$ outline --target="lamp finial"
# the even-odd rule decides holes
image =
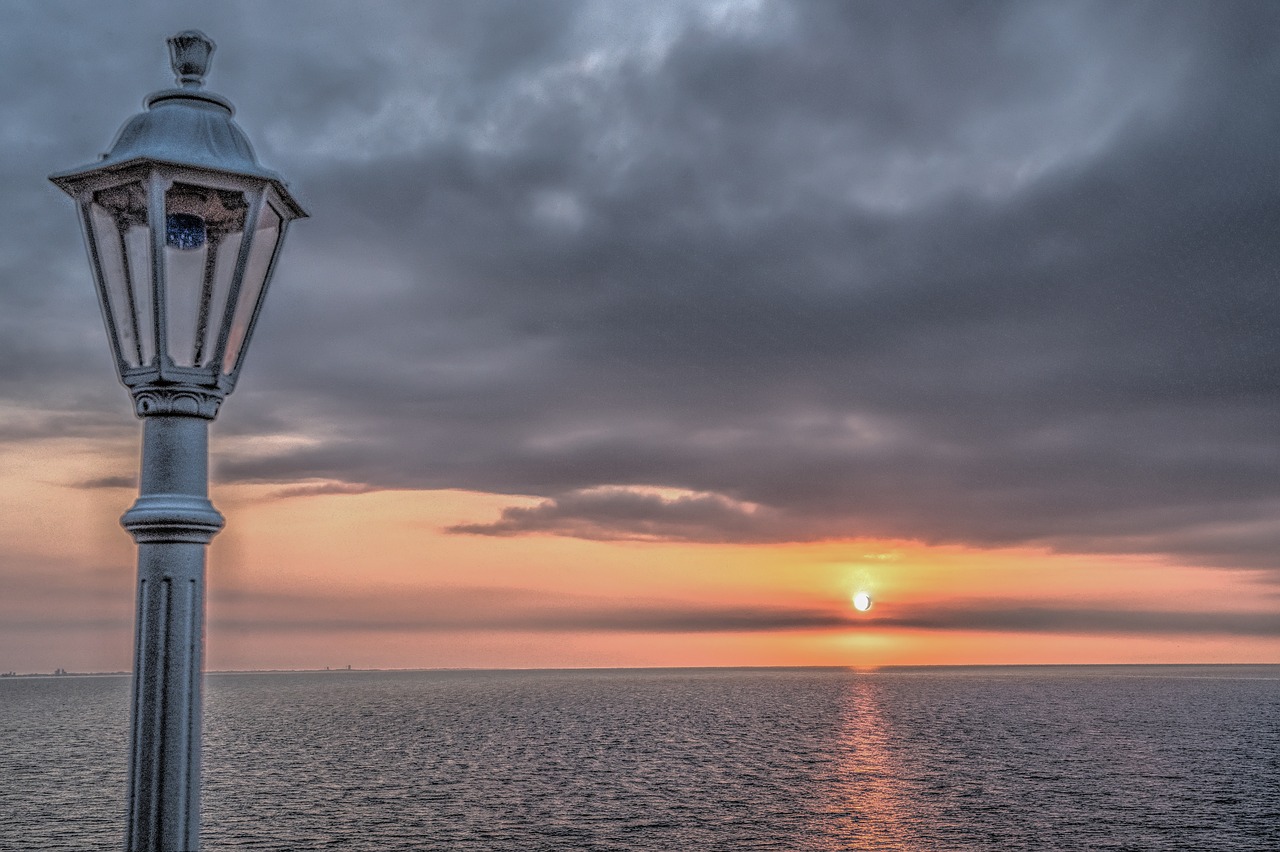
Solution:
[[[215,43],[201,31],[192,29],[181,32],[167,40],[170,54],[171,66],[176,76],[177,83],[184,88],[201,88],[211,63],[211,57],[216,47]]]

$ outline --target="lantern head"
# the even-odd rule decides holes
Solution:
[[[132,392],[138,415],[175,414],[214,418],[221,400],[234,388],[290,220],[307,216],[279,175],[259,165],[228,101],[201,88],[215,44],[205,35],[192,29],[169,39],[171,63],[180,88],[159,91],[145,98],[146,110],[124,124],[108,153],[97,163],[51,175],[50,180],[76,200],[106,326],[121,381]]]

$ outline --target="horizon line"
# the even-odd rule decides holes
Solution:
[[[205,675],[251,674],[308,674],[404,673],[423,672],[579,672],[602,671],[762,671],[807,670],[872,672],[917,669],[1114,668],[1207,668],[1280,667],[1280,661],[1272,662],[1118,662],[1038,663],[926,663],[875,665],[686,665],[584,666],[489,666],[381,667],[359,668],[351,667],[232,669],[214,669],[203,671]],[[73,672],[60,669],[54,672],[0,672],[0,678],[44,678],[132,676],[132,670],[101,672]]]

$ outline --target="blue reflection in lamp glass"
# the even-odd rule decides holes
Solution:
[[[197,249],[204,245],[206,238],[206,229],[204,220],[198,216],[182,213],[172,213],[167,215],[166,222],[166,241],[169,246],[180,249]]]

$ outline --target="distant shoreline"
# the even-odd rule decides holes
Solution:
[[[1097,670],[1149,669],[1158,670],[1187,669],[1211,669],[1280,668],[1280,662],[1245,662],[1241,663],[1056,663],[1034,664],[969,664],[861,666],[856,665],[838,666],[825,665],[805,666],[713,666],[547,667],[434,667],[412,668],[352,668],[208,670],[205,675],[295,674],[346,674],[438,672],[466,673],[535,672],[641,672],[792,671],[854,671],[866,673],[919,672],[1003,671],[1024,670],[1040,671],[1090,669]],[[48,679],[131,676],[131,671],[91,672],[72,672],[59,669],[55,672],[0,672],[0,679]]]

